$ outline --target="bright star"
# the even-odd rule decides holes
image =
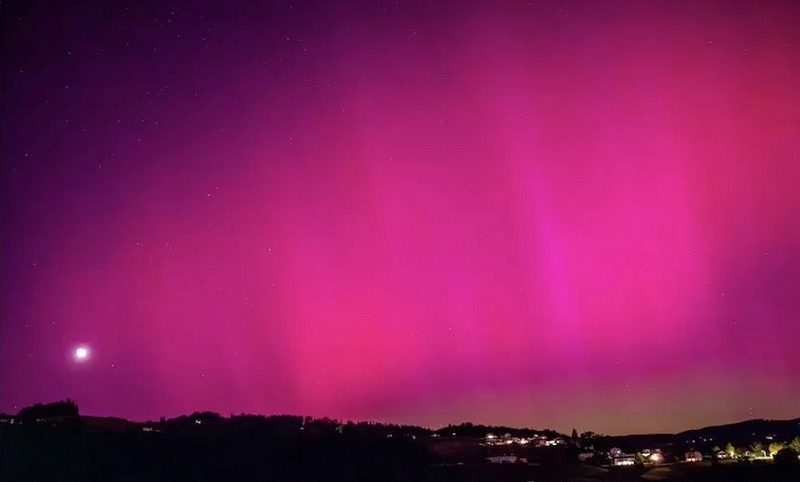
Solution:
[[[74,356],[77,361],[85,361],[89,356],[89,352],[88,348],[84,347],[79,347],[75,349]]]

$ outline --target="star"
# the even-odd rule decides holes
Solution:
[[[81,362],[86,361],[89,357],[89,349],[84,346],[80,346],[76,348],[74,352],[74,356],[75,360]]]

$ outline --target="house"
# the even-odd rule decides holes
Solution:
[[[656,451],[650,453],[650,455],[646,457],[645,462],[648,464],[659,464],[664,462],[664,457],[660,450],[656,448]]]
[[[566,443],[564,439],[559,437],[555,438],[546,440],[544,443],[545,446],[552,446],[565,445]]]
[[[490,456],[485,459],[490,463],[497,464],[513,464],[521,461],[516,455],[496,455],[494,456]]]
[[[703,460],[702,454],[700,452],[696,451],[690,451],[685,453],[684,460],[687,462],[699,462]]]
[[[546,445],[547,439],[545,436],[539,435],[535,435],[531,437],[529,437],[529,444],[535,447],[541,447]]]
[[[635,454],[626,454],[622,453],[617,456],[611,458],[611,466],[631,466],[635,465],[636,459]]]

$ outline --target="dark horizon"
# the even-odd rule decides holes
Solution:
[[[80,412],[77,416],[96,418],[114,418],[137,424],[158,423],[163,418],[168,421],[197,414],[206,414],[210,413],[218,415],[225,419],[242,416],[271,417],[295,417],[304,418],[309,417],[319,420],[328,419],[336,422],[357,424],[364,423],[383,425],[393,425],[413,427],[435,432],[443,430],[449,427],[469,425],[511,429],[522,431],[541,432],[545,431],[556,432],[562,435],[569,435],[573,429],[580,433],[589,432],[601,437],[627,437],[661,435],[680,435],[681,433],[739,425],[757,422],[773,422],[777,423],[790,422],[800,422],[800,412],[797,417],[785,419],[750,419],[698,426],[686,429],[668,432],[634,433],[601,433],[586,427],[572,427],[568,430],[560,430],[554,427],[536,427],[528,425],[521,426],[502,424],[493,424],[470,420],[457,421],[446,425],[435,427],[409,423],[384,420],[350,419],[340,419],[331,417],[294,413],[250,413],[240,412],[221,413],[208,410],[193,410],[193,411],[169,416],[165,415],[145,420],[136,420],[112,414],[99,414]],[[35,406],[46,406],[53,403],[70,402],[80,406],[73,400],[68,398],[47,402],[41,402],[19,409],[21,410]],[[19,416],[19,411],[15,414],[5,413],[10,416]]]

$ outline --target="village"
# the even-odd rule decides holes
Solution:
[[[685,440],[683,445],[676,447],[674,442],[665,443],[663,447],[642,448],[627,451],[615,446],[607,449],[596,448],[594,443],[602,440],[573,437],[550,437],[538,434],[527,436],[513,436],[509,433],[501,434],[488,433],[479,444],[487,449],[486,462],[494,464],[526,464],[531,462],[521,450],[510,450],[514,448],[545,449],[550,448],[564,448],[576,454],[578,462],[606,467],[654,466],[678,463],[698,463],[705,462],[713,464],[748,463],[769,463],[786,458],[796,458],[800,447],[800,435],[784,442],[775,434],[768,434],[763,437],[766,444],[756,440],[746,447],[735,448],[730,442],[720,447],[715,444],[712,437]],[[550,455],[556,457],[557,451],[551,451]],[[538,454],[549,454],[546,449]],[[705,450],[695,449],[695,445]]]

